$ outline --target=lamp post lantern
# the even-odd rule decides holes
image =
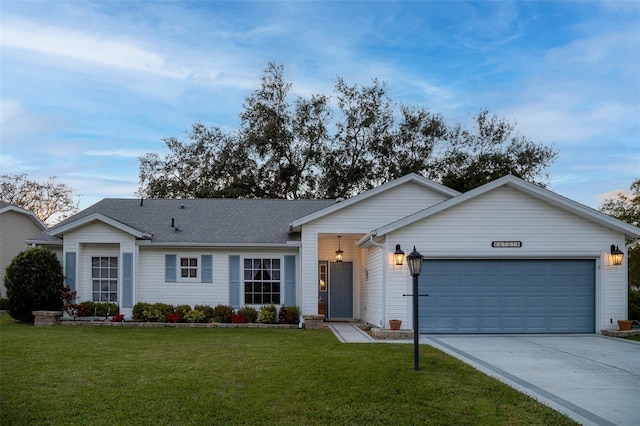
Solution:
[[[406,257],[409,271],[413,278],[413,316],[414,338],[414,370],[419,370],[419,314],[418,310],[419,306],[418,301],[419,294],[418,293],[418,282],[420,273],[421,273],[424,256],[419,253],[414,246],[413,251]]]

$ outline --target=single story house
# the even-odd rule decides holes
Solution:
[[[6,297],[6,290],[4,284],[4,280],[6,268],[20,252],[25,250],[29,247],[25,242],[26,239],[46,229],[46,225],[32,212],[30,211],[0,200],[0,297]]]
[[[105,199],[26,241],[31,244],[61,245],[66,282],[77,291],[80,300],[113,301],[128,318],[136,302],[183,304],[226,304],[234,306],[273,304],[299,305],[303,315],[323,314],[328,319],[358,319],[386,329],[390,319],[402,319],[404,328],[412,328],[412,280],[405,261],[399,266],[393,258],[398,248],[408,254],[415,247],[425,258],[419,281],[420,297],[419,326],[423,333],[595,333],[627,317],[626,240],[640,239],[640,229],[513,176],[504,177],[462,194],[413,173],[345,200],[203,199]],[[625,254],[621,265],[613,264],[612,244]]]

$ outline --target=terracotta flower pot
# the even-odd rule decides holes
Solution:
[[[618,320],[619,329],[622,331],[623,330],[631,330],[633,321],[631,320]]]
[[[401,320],[389,320],[390,328],[392,330],[400,330],[400,329],[402,322]]]

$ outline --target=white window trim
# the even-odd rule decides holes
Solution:
[[[272,303],[277,307],[283,306],[284,290],[284,285],[285,279],[284,275],[285,271],[284,264],[284,255],[271,255],[263,253],[257,253],[252,255],[241,256],[240,261],[240,273],[241,277],[240,282],[240,289],[242,304],[244,306],[252,307],[259,310],[260,307],[272,304],[270,303],[264,303],[258,304],[246,302],[245,281],[245,274],[244,261],[248,259],[254,260],[255,259],[261,259],[280,260],[280,303]]]

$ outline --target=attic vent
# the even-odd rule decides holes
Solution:
[[[337,199],[336,197],[335,203],[337,203],[341,202],[345,200],[343,197],[338,197]]]
[[[181,204],[180,207],[180,209],[184,209],[185,208],[184,204]]]

